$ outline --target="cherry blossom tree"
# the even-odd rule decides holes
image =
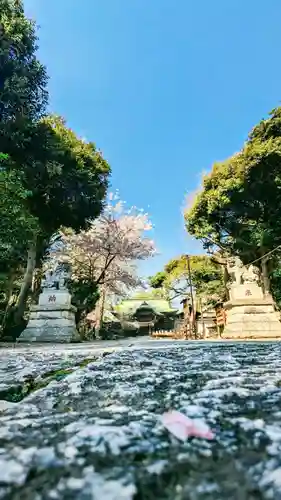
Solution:
[[[53,257],[57,262],[70,264],[72,272],[72,283],[91,283],[99,287],[101,294],[101,299],[97,305],[99,311],[97,315],[102,320],[105,294],[122,295],[142,284],[142,280],[137,276],[137,262],[153,256],[155,252],[154,242],[145,235],[153,228],[148,215],[135,207],[126,210],[125,203],[120,200],[118,195],[111,194],[107,204],[99,217],[89,223],[89,228],[78,233],[67,231],[61,232],[60,243],[52,253]]]
[[[133,288],[141,284],[136,272],[136,262],[150,257],[155,254],[154,242],[145,235],[153,228],[148,215],[135,207],[125,210],[125,203],[120,200],[118,195],[110,194],[108,202],[100,216],[90,223],[90,227],[76,234],[72,232],[62,232],[60,248],[55,251],[55,257],[61,261],[70,264],[72,271],[72,280],[92,280],[98,285],[104,285],[108,290],[117,294],[126,289]]]

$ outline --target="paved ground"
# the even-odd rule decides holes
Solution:
[[[235,343],[221,342],[217,343],[156,341],[141,340],[118,344],[113,343],[50,347],[36,347],[3,348],[0,352],[0,499],[45,500],[53,499],[104,500],[159,500],[281,499],[281,343]],[[160,415],[168,409],[176,409],[207,422],[215,434],[214,442],[193,438],[184,443],[177,441],[162,427]]]

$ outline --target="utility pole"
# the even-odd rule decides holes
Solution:
[[[195,316],[194,299],[192,281],[191,275],[190,260],[188,253],[186,256],[187,260],[188,275],[190,292],[191,300],[192,314],[192,318],[190,323],[192,333],[194,333]]]
[[[199,300],[200,302],[200,307],[201,317],[201,321],[203,333],[203,337],[205,340],[206,334],[206,327],[204,317],[203,308],[203,304],[201,296]]]

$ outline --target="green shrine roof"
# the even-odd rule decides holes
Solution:
[[[179,313],[177,309],[171,307],[168,301],[163,299],[129,299],[125,300],[117,306],[114,307],[117,313],[126,314],[130,315],[135,313],[140,307],[142,308],[149,307],[159,314],[164,313],[175,313],[173,314]]]

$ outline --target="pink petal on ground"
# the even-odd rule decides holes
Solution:
[[[210,440],[214,438],[214,435],[207,425],[203,422],[198,420],[194,420],[187,417],[181,413],[177,411],[170,411],[162,415],[162,422],[165,428],[180,440],[185,441],[187,438],[192,436],[197,437],[208,439]]]

